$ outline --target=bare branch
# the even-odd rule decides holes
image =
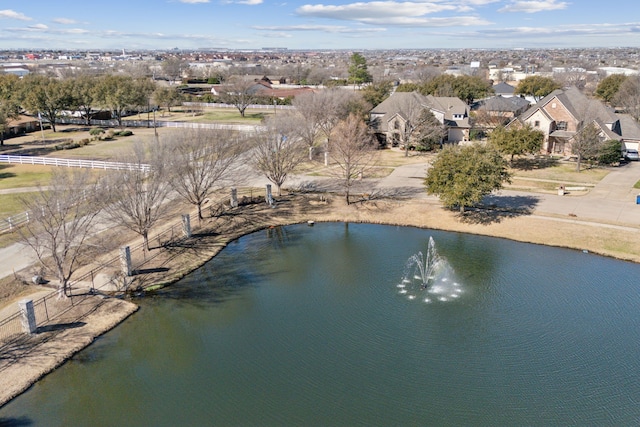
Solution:
[[[22,198],[22,202],[30,214],[30,220],[25,226],[18,229],[23,242],[33,250],[44,269],[52,273],[59,282],[60,296],[66,295],[69,281],[77,266],[78,259],[84,249],[85,241],[91,232],[94,221],[100,210],[97,202],[98,187],[86,169],[54,169],[50,186],[39,190],[31,199]]]

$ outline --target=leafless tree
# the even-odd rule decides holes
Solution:
[[[623,109],[627,113],[636,119],[636,121],[640,121],[640,75],[636,75],[634,76],[629,76],[621,85],[614,99],[615,104]]]
[[[66,296],[70,279],[78,266],[79,257],[86,249],[86,241],[93,230],[94,221],[100,210],[96,199],[98,187],[87,170],[58,168],[53,171],[50,185],[39,189],[32,197],[21,199],[24,206],[29,213],[29,222],[18,230],[22,241],[34,251],[42,267],[58,278],[60,297]]]
[[[404,124],[400,126],[401,132],[402,143],[404,146],[405,157],[407,157],[412,141],[413,135],[420,120],[421,114],[425,107],[418,99],[416,94],[416,96],[412,96],[400,109],[398,112],[398,116],[396,120],[403,120]]]
[[[281,195],[281,187],[288,177],[306,158],[305,142],[296,135],[295,123],[289,120],[281,114],[268,119],[264,129],[258,130],[254,136],[251,151],[254,166],[271,182],[276,185],[278,197]]]
[[[441,72],[438,68],[431,66],[422,66],[417,69],[415,74],[418,82],[425,83],[430,81],[441,74]]]
[[[195,129],[184,132],[174,133],[168,136],[168,142],[171,147],[172,155],[167,157],[167,164],[172,188],[184,199],[197,207],[199,219],[203,219],[202,206],[215,188],[223,185],[227,180],[232,178],[233,172],[239,167],[239,159],[246,149],[243,139],[237,132],[225,130],[211,130]]]
[[[374,166],[377,156],[376,143],[367,125],[358,117],[352,114],[345,120],[339,123],[334,130],[333,141],[330,153],[332,160],[338,167],[336,174],[341,179],[345,192],[346,203],[349,204],[350,191],[356,181],[362,178],[367,171]]]
[[[561,84],[563,88],[564,87],[569,87],[574,86],[582,91],[586,87],[587,79],[587,73],[583,71],[572,69],[564,71],[554,73],[553,76],[554,80]]]
[[[253,104],[256,99],[256,94],[254,91],[255,81],[245,76],[232,76],[222,89],[221,97],[224,102],[235,106],[243,117],[245,116],[245,112],[249,105]]]
[[[305,141],[311,148],[312,138],[315,142],[321,134],[324,136],[327,150],[329,150],[331,134],[335,126],[341,121],[348,117],[352,103],[358,96],[352,91],[336,88],[331,89],[326,89],[316,93],[309,93],[301,95],[295,98],[294,103],[296,110],[303,116],[305,123],[302,125],[307,129]]]
[[[131,157],[121,159],[131,164],[131,168],[127,170],[113,171],[107,175],[108,190],[103,201],[105,210],[110,219],[116,224],[132,231],[143,237],[145,249],[150,250],[148,238],[149,231],[158,221],[162,219],[166,209],[165,199],[167,198],[170,188],[165,166],[168,156],[173,154],[168,151],[165,144],[159,141],[151,145],[138,141],[134,145]]]
[[[183,73],[189,68],[189,64],[185,61],[178,57],[169,57],[165,58],[161,65],[162,71],[166,78],[168,78],[171,85],[172,84],[181,79]]]

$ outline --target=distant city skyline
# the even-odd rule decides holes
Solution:
[[[0,1],[0,49],[76,49],[80,50],[105,49],[200,49],[207,48],[252,49],[271,47],[294,49],[388,49],[475,48],[498,49],[529,48],[640,47],[640,16],[635,16],[636,4],[626,0],[603,2],[592,0],[581,1],[539,0],[535,1],[463,0],[400,1],[314,0],[277,1],[261,0],[117,0],[95,3],[74,0],[56,1],[29,0],[23,3]]]

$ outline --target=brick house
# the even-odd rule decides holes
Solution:
[[[428,108],[440,123],[444,125],[446,132],[444,143],[457,143],[469,141],[469,107],[460,99],[453,97],[435,97],[431,95],[425,96],[415,92],[395,92],[385,100],[370,111],[370,123],[381,145],[386,146],[395,146],[402,145],[406,129],[413,117],[417,117],[423,109]]]
[[[586,125],[593,124],[599,131],[601,140],[619,139],[624,144],[637,144],[640,137],[640,128],[634,120],[623,118],[598,100],[588,98],[575,87],[562,90],[557,90],[546,96],[524,113],[509,123],[507,127],[528,125],[543,132],[544,136],[542,151],[549,154],[565,155],[571,155],[571,146],[575,137]]]

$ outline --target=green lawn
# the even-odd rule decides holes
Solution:
[[[274,113],[273,110],[265,109],[246,109],[244,119],[237,109],[225,108],[206,108],[200,114],[195,114],[181,109],[173,110],[164,114],[156,114],[156,120],[161,121],[182,121],[204,123],[219,123],[256,125],[261,123],[264,118]]]
[[[524,178],[545,180],[564,183],[585,184],[595,184],[602,180],[609,172],[609,169],[600,168],[584,169],[577,173],[575,163],[557,163],[551,166],[527,170],[517,169],[512,169],[511,171],[514,177],[520,177]]]
[[[10,164],[0,163],[0,189],[4,189],[30,187],[40,185],[46,186],[50,181],[52,166]]]
[[[20,197],[26,197],[34,193],[18,193],[14,194],[0,194],[0,218],[5,218],[25,212],[25,208],[20,200]]]

